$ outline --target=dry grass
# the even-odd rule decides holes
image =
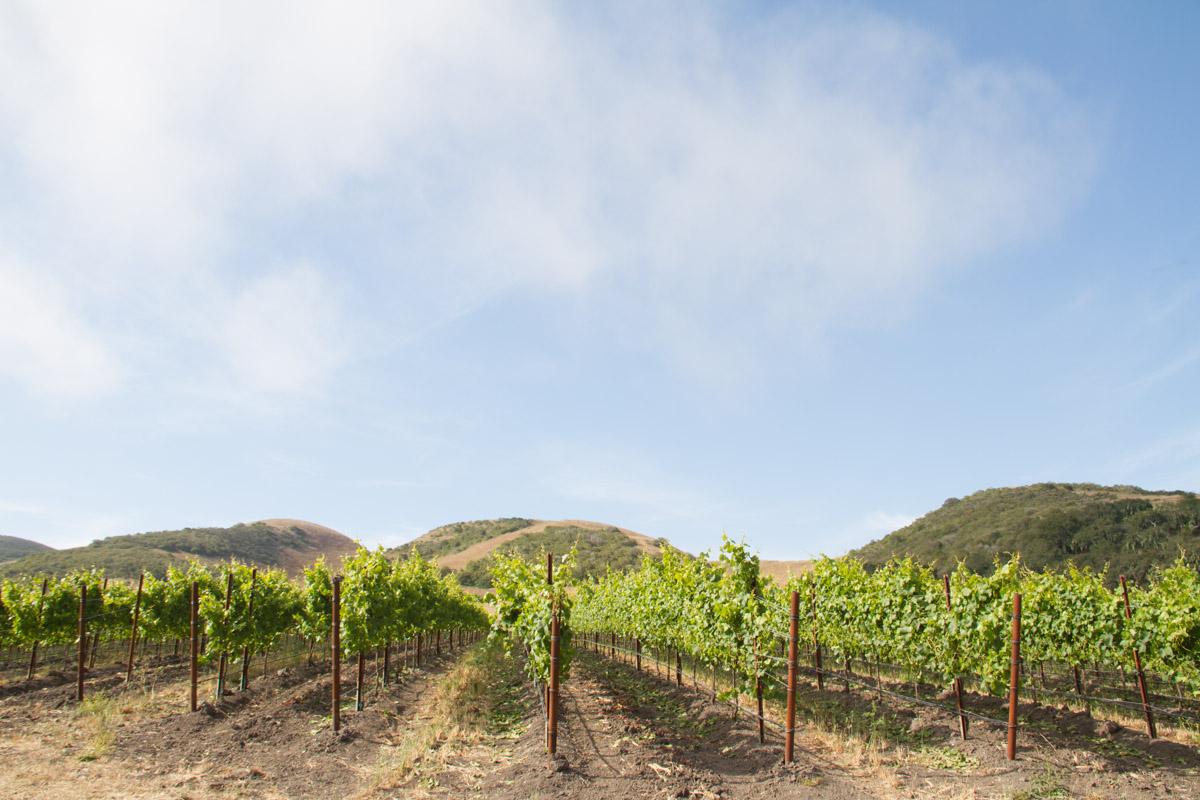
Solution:
[[[760,571],[774,580],[777,584],[784,585],[793,576],[797,576],[812,570],[814,565],[813,560],[794,560],[790,561],[772,560],[760,560]]]
[[[475,544],[459,552],[445,555],[439,559],[439,565],[457,571],[463,569],[471,562],[484,557],[504,544],[526,534],[543,532],[550,526],[571,526],[589,530],[603,530],[617,526],[582,520],[565,520],[549,521],[539,520],[521,529],[509,532]],[[658,553],[659,549],[655,539],[640,533],[617,527],[616,529],[633,541],[642,552],[653,554]]]
[[[506,687],[519,692],[520,678],[515,673],[515,667],[495,648],[479,647],[470,652],[438,684],[413,725],[402,729],[395,734],[392,748],[383,751],[374,773],[368,783],[366,795],[416,782],[432,786],[451,758],[461,753],[465,748],[519,735],[516,725],[519,714],[514,715],[512,691],[506,691]]]
[[[77,757],[82,761],[94,761],[107,755],[115,740],[116,734],[115,727],[120,714],[116,701],[111,697],[103,695],[94,695],[83,700],[74,710],[76,721],[87,737],[87,744],[83,752]]]

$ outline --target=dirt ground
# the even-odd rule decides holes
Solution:
[[[564,689],[559,751],[562,759],[547,764],[539,715],[518,747],[519,758],[484,781],[485,796],[510,800],[533,797],[611,798],[632,797],[685,798],[958,798],[1147,798],[1200,796],[1200,752],[1194,747],[1162,739],[1151,742],[1147,735],[1075,712],[1044,706],[1021,708],[1026,718],[1015,763],[1006,760],[1006,731],[976,725],[964,743],[942,712],[907,708],[858,693],[807,690],[797,702],[805,711],[797,736],[794,764],[782,765],[782,735],[770,732],[760,745],[754,721],[744,714],[735,720],[731,709],[686,686],[682,689],[654,675],[585,652]],[[970,698],[976,709],[987,710],[986,698]],[[1000,716],[1001,701],[993,700],[992,716]]]
[[[88,700],[75,704],[73,675],[56,674],[0,686],[0,798],[365,798],[482,797],[508,800],[531,798],[858,798],[1167,798],[1200,796],[1200,752],[1190,731],[1167,730],[1153,742],[1128,718],[1117,723],[1060,707],[1023,704],[1017,762],[1005,759],[1003,730],[975,724],[964,743],[944,713],[893,703],[870,692],[806,687],[798,696],[800,719],[794,765],[782,765],[782,737],[771,730],[761,745],[752,720],[686,685],[682,689],[654,674],[586,652],[578,653],[571,678],[563,685],[558,759],[546,758],[541,706],[516,662],[475,648],[436,658],[369,693],[364,712],[353,711],[352,669],[346,669],[344,728],[336,737],[331,731],[328,664],[289,667],[252,680],[248,689],[186,713],[185,668],[178,664],[149,669],[128,687],[114,666],[89,673]],[[972,708],[1000,717],[1000,702],[971,697]]]

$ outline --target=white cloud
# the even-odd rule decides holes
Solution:
[[[0,375],[23,384],[39,395],[73,400],[108,394],[120,382],[124,369],[118,357],[101,342],[98,331],[91,327],[61,285],[53,277],[40,275],[17,259],[0,251]]]
[[[841,530],[834,530],[822,539],[819,552],[809,552],[810,557],[822,554],[836,557],[911,524],[917,517],[908,514],[876,510],[862,516]]]
[[[560,496],[575,504],[582,503],[630,519],[646,522],[692,522],[711,519],[721,507],[721,502],[711,494],[686,484],[679,475],[664,467],[652,454],[635,449],[578,442],[571,444],[563,442],[545,446],[534,463],[545,469],[543,480]]]
[[[0,499],[0,513],[7,513],[29,515],[37,516],[42,514],[46,511],[44,507],[36,504],[8,501],[10,500]]]
[[[1200,478],[1200,427],[1177,429],[1167,436],[1150,443],[1141,450],[1128,453],[1115,461],[1109,473],[1120,477],[1113,479],[1113,483],[1152,480],[1151,485],[1185,487],[1195,485]]]
[[[1200,345],[1172,359],[1158,368],[1127,385],[1128,390],[1137,393],[1145,392],[1160,383],[1173,377],[1186,370],[1200,358]]]
[[[68,508],[58,505],[53,508],[37,508],[37,525],[23,524],[19,527],[9,526],[8,532],[59,549],[83,546],[94,540],[101,539],[111,536],[133,533],[139,520],[138,514],[130,511],[99,511],[87,509]]]
[[[892,513],[877,511],[865,517],[860,521],[859,529],[874,536],[883,536],[907,526],[916,520],[915,516],[899,513]]]
[[[341,302],[336,291],[313,266],[302,265],[271,273],[253,282],[230,302],[216,328],[225,361],[232,369],[235,385],[257,394],[305,393],[321,388],[323,380],[340,365],[351,342],[341,340],[347,328],[341,319]]]
[[[22,221],[21,255],[44,274],[89,287],[81,301],[60,305],[54,330],[94,342],[92,354],[79,357],[77,385],[96,392],[120,343],[85,335],[89,314],[128,316],[154,347],[192,347],[204,340],[251,392],[317,386],[345,359],[343,317],[323,306],[318,297],[339,282],[388,285],[390,315],[373,320],[382,340],[402,342],[493,292],[512,286],[583,298],[582,324],[619,327],[628,340],[717,377],[776,345],[792,351],[821,345],[831,332],[901,315],[924,285],[963,261],[1049,225],[1084,185],[1094,148],[1084,116],[1054,85],[1030,71],[964,61],[945,41],[886,18],[861,12],[792,12],[756,22],[733,18],[738,9],[686,5],[656,13],[635,5],[590,14],[536,3],[480,3],[180,4],[130,3],[122,5],[10,5],[0,24],[0,72],[21,78],[0,82],[0,163],[12,162],[20,201],[0,195],[0,225]],[[387,254],[352,264],[323,240],[340,219],[378,220],[359,250]],[[264,273],[262,253],[290,249],[296,230],[313,234],[303,258],[326,267]],[[174,320],[207,296],[222,334],[207,338]],[[9,374],[41,391],[72,383],[12,367]],[[315,324],[257,313],[291,304],[318,313]]]

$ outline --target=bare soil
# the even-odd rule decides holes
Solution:
[[[385,687],[373,682],[363,712],[354,711],[353,662],[344,669],[342,730],[333,734],[330,713],[331,680],[328,662],[282,669],[252,680],[246,692],[227,692],[219,703],[203,702],[196,712],[186,712],[186,665],[172,663],[146,672],[152,688],[142,683],[127,687],[118,665],[89,671],[84,704],[75,703],[75,678],[58,673],[5,687],[8,693],[0,700],[0,760],[6,767],[0,798],[224,798],[228,797],[319,798],[354,796],[368,791],[379,769],[380,753],[400,740],[405,729],[422,725],[427,694],[456,658],[448,655],[430,658]]]
[[[168,663],[148,670],[129,687],[115,665],[89,672],[87,692],[95,699],[75,704],[73,675],[59,673],[0,686],[0,798],[174,798],[483,797],[501,800],[564,797],[598,800],[605,798],[932,798],[1171,798],[1200,796],[1200,751],[1191,732],[1165,729],[1163,739],[1150,741],[1134,719],[1108,720],[1075,710],[1023,702],[1017,761],[1005,759],[1005,730],[976,723],[962,742],[954,719],[934,709],[911,706],[865,690],[842,693],[841,686],[805,687],[798,695],[799,719],[794,764],[782,765],[782,735],[769,729],[760,743],[754,721],[688,684],[679,687],[659,674],[587,652],[578,653],[570,679],[563,686],[557,758],[547,758],[541,703],[511,658],[486,671],[463,671],[461,651],[430,660],[388,685],[372,687],[364,712],[353,711],[352,665],[346,669],[344,725],[339,736],[331,731],[329,664],[289,667],[252,680],[250,687],[186,713],[185,665]],[[484,697],[485,734],[465,732],[446,722],[447,697]],[[970,708],[1001,718],[1003,701],[971,696]]]
[[[1200,754],[1196,747],[1163,739],[1152,741],[1135,730],[1067,709],[1024,704],[1017,761],[1006,760],[1006,730],[975,724],[965,743],[951,726],[958,723],[940,711],[906,706],[860,692],[804,690],[798,705],[805,709],[797,734],[794,764],[782,764],[782,736],[768,729],[765,743],[758,740],[757,722],[689,686],[680,687],[658,675],[588,653],[580,653],[570,680],[564,685],[557,759],[546,757],[541,710],[532,710],[529,729],[516,748],[517,758],[481,782],[482,796],[504,800],[558,797],[592,799],[632,797],[671,798],[913,798],[926,796],[956,798],[1155,798],[1200,796]],[[1003,700],[969,697],[974,709],[1001,717]]]

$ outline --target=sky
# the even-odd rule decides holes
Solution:
[[[666,538],[692,553],[741,537],[766,559],[842,554],[975,490],[1056,480],[1200,491],[1200,90],[1200,5],[1188,2],[633,3],[444,2],[47,3],[0,1],[0,532],[66,548],[111,535],[288,517],[323,523],[371,546],[399,544],[443,523],[512,516],[599,521]]]

